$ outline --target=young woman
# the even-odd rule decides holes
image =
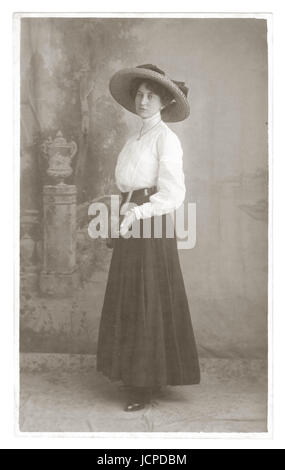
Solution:
[[[168,385],[187,385],[200,383],[200,372],[197,351],[185,288],[179,261],[175,229],[172,237],[166,236],[166,216],[182,205],[185,197],[185,189],[183,167],[183,152],[178,136],[164,123],[181,121],[187,118],[190,112],[187,96],[188,89],[184,83],[173,81],[161,70],[155,66],[147,64],[136,67],[120,70],[110,79],[110,91],[115,100],[131,112],[137,114],[142,120],[142,129],[128,140],[119,155],[115,171],[116,184],[122,195],[123,220],[120,226],[120,236],[113,239],[113,251],[105,294],[99,331],[97,358],[97,370],[112,380],[121,380],[129,391],[125,411],[134,411],[143,408],[161,387]],[[144,237],[143,224],[150,221],[151,233]],[[155,219],[162,223],[161,237],[155,231]],[[127,236],[134,228],[138,223],[139,236]],[[124,202],[134,203],[127,211]]]

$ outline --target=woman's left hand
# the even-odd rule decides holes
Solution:
[[[134,212],[132,211],[127,211],[125,215],[123,220],[120,225],[120,235],[123,236],[127,233],[129,229],[132,225],[136,219],[136,216]]]

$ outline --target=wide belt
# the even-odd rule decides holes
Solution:
[[[154,187],[142,188],[138,189],[129,191],[130,192],[121,192],[124,204],[126,202],[130,202],[131,198],[135,199],[151,195],[157,192],[157,188],[156,186],[152,186]]]

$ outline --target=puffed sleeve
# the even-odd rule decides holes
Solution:
[[[185,198],[185,180],[183,168],[183,152],[180,141],[176,134],[168,128],[163,130],[159,135],[157,141],[157,148],[159,164],[157,182],[157,186],[158,192],[150,196],[149,202],[140,205],[133,208],[137,219],[142,219],[157,215],[165,214],[177,209],[183,202]]]

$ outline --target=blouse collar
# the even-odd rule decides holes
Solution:
[[[161,121],[161,116],[160,109],[157,113],[152,116],[148,118],[142,119],[143,121],[142,129],[144,132],[146,131],[155,125],[160,121]]]

